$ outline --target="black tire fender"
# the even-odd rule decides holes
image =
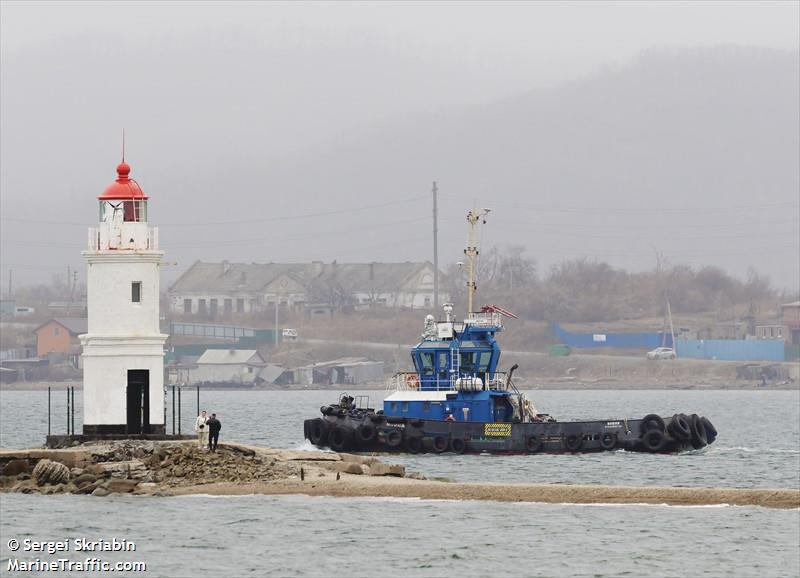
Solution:
[[[717,431],[709,419],[704,416],[700,418],[705,428],[707,440],[707,444],[712,444],[715,440],[717,436]]]
[[[647,414],[642,420],[640,427],[640,435],[641,435],[653,429],[657,429],[664,433],[665,429],[665,423],[662,417],[656,414]]]
[[[616,433],[611,432],[607,432],[602,434],[600,438],[600,443],[601,447],[605,450],[610,450],[614,449],[617,445],[618,438]]]
[[[406,443],[407,450],[412,454],[417,454],[421,452],[423,448],[422,438],[418,436],[415,436],[407,438]]]
[[[359,441],[364,443],[368,443],[374,440],[376,436],[376,429],[374,425],[370,422],[367,422],[360,424],[356,431],[356,436]]]
[[[574,452],[580,449],[583,442],[582,435],[578,434],[568,434],[564,439],[564,444],[565,448],[569,451]]]
[[[661,430],[650,430],[643,435],[640,440],[646,450],[653,453],[661,451],[665,448],[667,441],[666,435]]]
[[[692,434],[690,421],[685,414],[674,414],[670,422],[668,428],[669,433],[675,438],[682,441],[688,441]]]
[[[309,439],[313,445],[324,445],[328,436],[328,426],[324,419],[316,418],[309,424]]]
[[[535,435],[530,435],[525,440],[525,447],[528,453],[535,453],[539,452],[542,448],[543,444],[543,440],[539,437]]]
[[[348,448],[352,441],[353,436],[353,432],[350,428],[346,428],[341,426],[335,426],[328,431],[328,444],[334,451],[341,451]]]
[[[392,448],[399,448],[403,441],[403,435],[401,431],[397,429],[389,429],[385,434],[385,439],[386,445]]]
[[[466,448],[466,443],[464,439],[460,438],[453,438],[450,440],[449,447],[450,451],[457,454],[463,454]]]
[[[385,421],[385,417],[383,415],[375,414],[371,414],[370,413],[369,418],[373,423],[378,424],[382,423]]]
[[[448,446],[448,440],[444,435],[438,435],[433,438],[432,444],[433,450],[437,453],[441,453],[447,450]]]
[[[691,426],[691,444],[696,449],[700,449],[708,444],[706,430],[704,425],[699,415],[697,414],[692,414],[689,419]]]

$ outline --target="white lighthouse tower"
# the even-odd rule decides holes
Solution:
[[[99,197],[99,227],[89,229],[88,249],[82,253],[87,263],[88,333],[82,336],[84,376],[84,435],[132,434],[165,434],[163,374],[163,349],[167,336],[161,333],[159,325],[159,274],[163,251],[158,250],[158,229],[149,226],[147,220],[147,196],[136,182],[129,177],[131,167],[123,161],[117,168],[118,178]]]

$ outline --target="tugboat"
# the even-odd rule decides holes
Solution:
[[[304,421],[304,435],[316,446],[341,451],[492,453],[577,453],[619,450],[659,453],[672,453],[701,448],[714,442],[718,433],[706,416],[679,414],[668,417],[650,414],[638,419],[621,419],[561,422],[537,410],[531,401],[515,387],[512,379],[516,364],[506,372],[498,371],[501,351],[495,336],[502,330],[504,318],[517,318],[512,313],[497,305],[486,305],[476,312],[471,310],[476,287],[474,273],[478,252],[475,241],[474,227],[489,211],[470,210],[467,217],[470,227],[468,248],[467,317],[459,322],[454,315],[452,303],[443,305],[444,320],[438,320],[428,314],[420,342],[410,350],[415,371],[395,374],[387,386],[389,392],[380,411],[369,407],[368,397],[342,394],[337,402],[320,408],[322,416]]]

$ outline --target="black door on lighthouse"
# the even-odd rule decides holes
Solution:
[[[141,434],[150,432],[149,413],[149,370],[128,370],[127,393],[127,434]]]

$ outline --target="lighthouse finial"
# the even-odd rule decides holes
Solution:
[[[125,130],[123,127],[122,132],[122,161],[124,164],[125,160]]]

